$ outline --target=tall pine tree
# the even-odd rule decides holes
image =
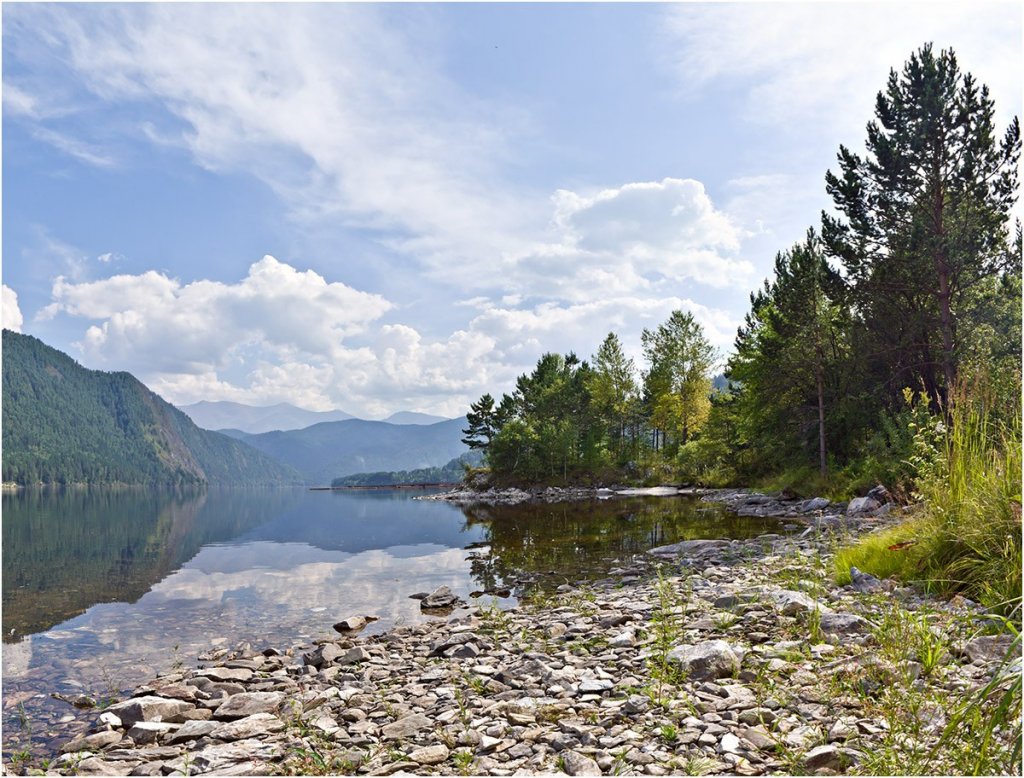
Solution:
[[[912,55],[900,74],[892,70],[885,90],[876,96],[876,120],[867,125],[867,155],[863,158],[842,146],[838,155],[841,176],[828,172],[825,183],[840,216],[823,215],[823,239],[830,253],[843,261],[851,286],[853,307],[870,335],[871,362],[894,396],[905,385],[920,385],[940,403],[957,379],[968,298],[974,288],[1001,272],[1006,261],[1008,215],[1017,195],[1017,165],[1020,153],[1019,122],[1015,117],[1001,140],[996,137],[993,102],[986,87],[960,71],[952,49],[935,54],[930,43]]]

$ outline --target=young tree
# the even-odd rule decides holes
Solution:
[[[476,403],[472,403],[466,416],[469,427],[462,430],[465,437],[460,441],[471,449],[483,449],[485,454],[495,434],[500,426],[493,398],[489,393],[482,396]]]
[[[590,393],[592,413],[596,421],[602,424],[617,456],[621,457],[625,448],[626,432],[637,394],[634,361],[624,355],[618,336],[610,332],[593,357],[593,366],[588,387]]]
[[[932,397],[941,401],[956,379],[961,350],[964,303],[972,288],[999,273],[1005,264],[1009,212],[1017,197],[1017,168],[1020,152],[1019,122],[1015,117],[1001,140],[996,137],[993,102],[987,88],[961,72],[952,49],[935,54],[930,43],[912,55],[900,74],[891,70],[886,89],[877,96],[874,120],[867,127],[867,156],[862,158],[841,145],[838,157],[841,175],[828,172],[825,183],[840,216],[823,215],[823,239],[830,253],[843,262],[851,285],[854,306],[861,323],[874,335],[874,361],[891,382],[890,393],[921,382]]]
[[[655,430],[655,448],[658,448],[658,430],[667,433],[666,442],[675,447],[686,443],[690,436],[699,430],[706,419],[710,408],[711,379],[710,371],[715,359],[715,351],[705,336],[702,328],[690,314],[677,310],[670,315],[669,319],[654,331],[645,329],[642,333],[642,348],[649,367],[644,379],[645,398],[648,402],[651,423]]]
[[[805,241],[776,256],[774,281],[766,281],[762,290],[751,296],[752,308],[737,336],[735,355],[729,365],[729,377],[742,385],[741,403],[761,435],[769,431],[773,439],[803,441],[805,430],[816,427],[818,466],[823,477],[827,471],[827,395],[834,395],[835,368],[844,356],[847,313],[840,303],[843,291],[842,281],[823,256],[819,239],[814,230],[809,230]],[[809,416],[816,418],[813,424],[806,423]]]

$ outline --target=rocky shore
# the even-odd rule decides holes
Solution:
[[[734,492],[705,493],[742,511],[787,510],[805,528],[788,536],[766,535],[750,540],[691,540],[623,559],[610,577],[591,585],[535,593],[510,611],[487,605],[460,607],[430,623],[397,627],[384,634],[327,636],[315,644],[284,649],[245,645],[204,654],[197,669],[178,669],[137,690],[132,698],[78,715],[90,718],[90,731],[65,744],[46,772],[77,775],[428,774],[511,775],[516,774],[623,775],[956,772],[956,743],[939,742],[960,705],[994,680],[1015,678],[1020,646],[1001,634],[982,634],[991,620],[969,601],[932,601],[912,589],[860,574],[845,588],[833,584],[829,558],[837,543],[887,520],[881,502],[865,511]],[[1005,734],[997,730],[993,747],[1005,748]],[[7,765],[6,770],[25,771],[30,765]]]

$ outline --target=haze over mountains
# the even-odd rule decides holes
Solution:
[[[229,401],[201,401],[193,404],[177,406],[200,427],[210,430],[237,430],[251,434],[257,434],[279,430],[284,431],[301,429],[322,422],[341,421],[356,418],[343,410],[317,411],[306,410],[284,402],[269,406],[255,406]],[[415,412],[402,411],[393,414],[382,421],[399,425],[427,425],[445,421],[445,417]]]
[[[320,423],[300,430],[276,431],[253,435],[236,430],[224,430],[224,434],[233,436],[265,453],[275,460],[297,470],[309,485],[329,485],[335,478],[356,473],[411,470],[444,465],[469,450],[461,441],[467,421],[465,416],[428,425],[416,424],[394,424],[386,422],[355,419]]]

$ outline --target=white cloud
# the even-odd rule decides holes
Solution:
[[[378,232],[382,242],[414,254],[438,270],[451,266],[452,257],[494,260],[519,241],[526,202],[496,184],[498,164],[510,155],[509,137],[523,122],[513,111],[462,92],[442,74],[428,12],[422,9],[396,15],[368,5],[144,5],[79,9],[44,7],[13,11],[21,35],[28,36],[31,28],[46,29],[45,46],[57,49],[83,86],[108,104],[155,99],[171,116],[157,124],[147,120],[138,135],[185,147],[199,164],[214,171],[245,171],[263,180],[284,198],[298,219],[326,218]],[[65,150],[85,159],[93,150],[64,143]],[[30,108],[33,96],[20,89],[15,103]]]
[[[103,368],[130,369],[159,394],[176,403],[223,399],[260,405],[285,400],[310,409],[342,408],[365,417],[382,416],[404,408],[455,416],[483,393],[510,390],[517,375],[532,368],[541,353],[574,351],[587,358],[610,329],[616,331],[639,364],[640,330],[657,326],[677,307],[692,311],[716,346],[726,347],[737,325],[728,313],[670,294],[654,300],[640,296],[617,295],[578,303],[544,302],[527,309],[475,300],[476,313],[466,326],[443,338],[426,338],[414,327],[381,319],[392,309],[388,301],[265,256],[240,282],[230,284],[199,279],[186,284],[154,271],[78,283],[58,278],[48,312],[92,320],[79,345],[87,361]]]
[[[666,56],[671,60],[683,91],[735,88],[745,95],[748,119],[778,126],[802,135],[826,135],[852,146],[863,141],[865,124],[873,115],[875,93],[884,88],[891,67],[900,70],[911,53],[930,41],[939,49],[953,47],[963,68],[991,87],[1003,122],[1020,111],[1022,50],[1020,46],[1022,14],[1020,4],[995,2],[869,3],[793,3],[679,4],[666,10]]]
[[[252,265],[246,278],[234,285],[204,280],[183,284],[153,270],[139,275],[117,275],[98,281],[75,283],[58,276],[52,289],[53,302],[46,311],[51,316],[60,312],[99,321],[88,329],[80,345],[86,354],[102,362],[130,366],[145,372],[205,373],[227,367],[247,348],[265,351],[284,361],[296,353],[329,353],[349,337],[358,334],[392,306],[381,296],[361,292],[338,282],[329,283],[313,271],[300,271],[269,256]]]
[[[20,333],[23,322],[23,317],[19,307],[17,295],[14,290],[4,284],[2,287],[2,327]]]
[[[716,288],[747,287],[753,270],[752,265],[738,255],[745,233],[734,218],[715,207],[701,182],[690,179],[667,178],[654,182],[636,182],[587,194],[559,189],[552,198],[554,240],[534,245],[527,253],[510,261],[509,271],[500,278],[504,286],[530,296],[569,300],[575,302],[654,292],[689,281]]]

